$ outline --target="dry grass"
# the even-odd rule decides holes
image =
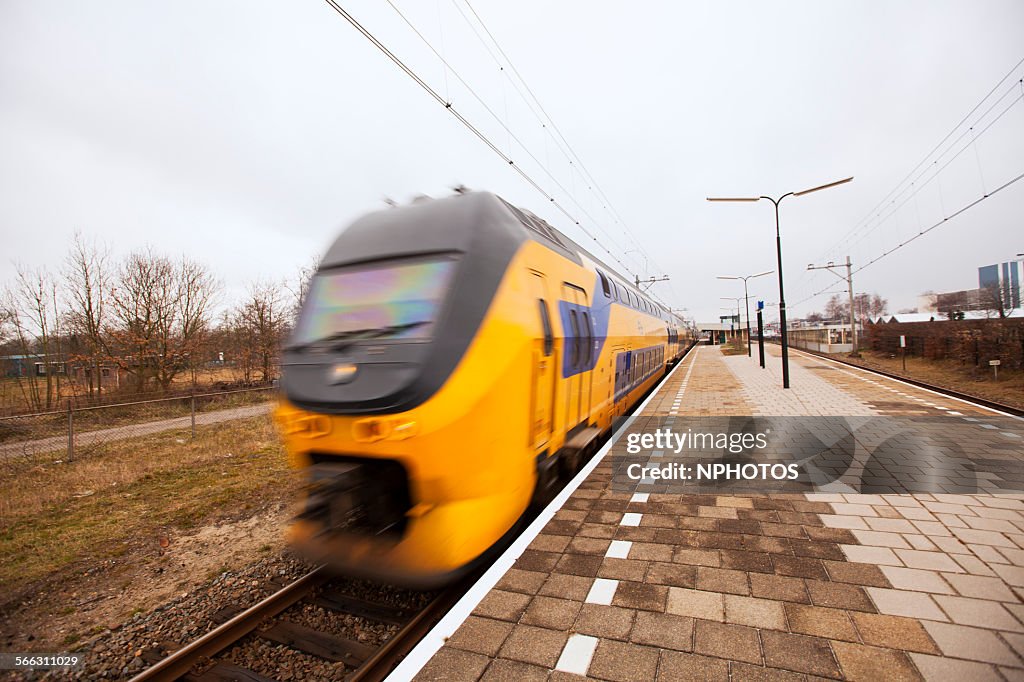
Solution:
[[[913,357],[906,357],[906,372],[900,357],[891,357],[887,354],[864,351],[859,359],[842,355],[843,360],[905,376],[916,380],[1020,408],[1024,408],[1024,372],[1000,368],[999,380],[995,381],[990,367],[981,369],[966,367],[955,361],[939,361]]]
[[[738,355],[747,355],[748,351],[748,347],[746,341],[742,339],[736,338],[734,339],[730,339],[727,343],[722,345],[721,348],[723,355],[731,356]]]
[[[288,469],[286,459],[268,415],[200,428],[195,441],[188,440],[188,432],[168,432],[110,444],[88,458],[69,463],[53,463],[52,457],[6,465],[0,475],[0,593],[9,596],[42,579],[50,578],[73,565],[88,564],[125,553],[135,544],[153,542],[170,530],[184,530],[219,519],[249,513],[267,500],[292,500],[298,491],[298,473]]]
[[[187,416],[191,413],[191,400],[188,396],[163,399],[149,398],[150,402],[122,405],[110,405],[74,410],[74,428],[77,433]],[[32,440],[67,434],[67,416],[63,411],[56,414],[40,415],[27,414],[0,420],[0,443]],[[232,392],[216,393],[195,398],[196,414],[219,410],[265,403],[276,397],[276,392],[270,389],[251,389]]]
[[[30,382],[34,382],[40,395],[46,397],[46,377],[0,377],[0,415],[10,415],[29,414],[36,411],[26,396]],[[242,370],[232,367],[218,367],[200,370],[197,374],[195,386],[190,372],[184,372],[173,378],[168,392],[172,395],[180,395],[193,389],[198,393],[214,390],[214,386],[220,382],[230,383],[243,380],[244,376]],[[130,378],[120,389],[104,385],[103,396],[104,402],[125,402],[162,398],[167,394],[153,387],[143,393],[134,392]],[[88,396],[88,388],[80,382],[73,381],[69,376],[60,375],[60,398],[51,406],[50,410],[61,410],[66,408],[66,401],[70,398],[82,399]]]

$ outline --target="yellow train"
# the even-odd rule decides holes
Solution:
[[[608,433],[615,418],[629,410],[683,353],[689,340],[679,319],[544,221],[490,193],[470,192],[373,213],[356,221],[332,244],[314,277],[291,340],[281,356],[284,399],[275,415],[292,463],[309,471],[310,486],[303,511],[291,529],[293,543],[343,572],[424,587],[442,584],[459,576],[511,531],[532,501],[543,499],[558,475],[573,474]]]

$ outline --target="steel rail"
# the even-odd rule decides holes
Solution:
[[[853,362],[836,358],[824,353],[793,347],[797,351],[876,374],[906,383],[983,407],[1007,413],[1019,417],[1024,417],[1024,409],[966,393],[942,386],[929,383],[900,374],[863,365]]]
[[[375,654],[345,678],[347,682],[380,682],[386,678],[393,668],[445,614],[461,597],[472,583],[479,576],[479,572],[471,577],[447,589],[440,594],[380,647]]]
[[[189,672],[202,657],[211,657],[230,646],[254,630],[264,621],[280,613],[300,600],[327,579],[326,567],[320,566],[249,608],[135,676],[129,682],[159,682],[176,680]]]

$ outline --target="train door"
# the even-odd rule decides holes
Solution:
[[[594,326],[590,308],[588,307],[587,296],[583,290],[577,290],[578,302],[581,307],[581,317],[580,324],[582,333],[581,346],[581,379],[579,404],[580,402],[580,419],[589,421],[593,383],[596,368],[595,355],[596,351],[594,339]]]
[[[550,438],[554,415],[556,376],[557,367],[550,308],[547,299],[544,275],[531,271],[530,282],[531,294],[535,301],[533,313],[536,317],[540,336],[534,338],[531,350],[531,376],[530,441],[535,450],[539,450],[545,446]]]
[[[565,341],[563,345],[563,364],[565,379],[566,429],[569,430],[588,419],[590,396],[590,373],[585,371],[589,366],[593,348],[593,329],[585,291],[573,285],[563,282],[562,291],[562,300],[568,304],[563,319]]]

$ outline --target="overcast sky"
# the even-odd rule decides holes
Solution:
[[[858,266],[1024,171],[1024,120],[1021,66],[947,143],[955,153],[1007,108],[1005,114],[929,183],[923,175],[891,218],[868,223],[851,245],[838,245],[1024,56],[1024,2],[622,2],[470,0],[479,15],[611,203],[608,210],[527,105],[476,33],[487,36],[462,0],[395,0],[395,4],[540,162],[536,164],[385,2],[360,1],[342,5],[521,166],[635,272],[672,277],[651,291],[702,320],[718,318],[723,296],[743,295],[740,283],[715,280],[716,275],[751,273],[775,268],[774,215],[770,202],[711,204],[707,195],[777,195],[853,175],[851,184],[782,202],[781,219],[788,301],[796,316],[822,307],[827,296],[802,300],[838,280],[827,272],[805,273],[807,263],[851,256]],[[491,191],[534,211],[590,249],[592,242],[324,2],[47,2],[2,0],[0,12],[0,284],[12,279],[15,262],[58,268],[74,230],[109,243],[117,255],[145,247],[202,260],[222,279],[228,300],[254,279],[291,277],[358,215],[384,207],[383,196],[405,202],[417,194],[446,195],[456,183]],[[886,296],[891,311],[915,305],[918,293],[977,287],[977,267],[1024,253],[1024,180],[855,275],[856,289]],[[751,293],[777,302],[777,279],[751,282]],[[966,137],[957,138],[994,103],[991,111]],[[939,169],[952,154],[924,167]]]

